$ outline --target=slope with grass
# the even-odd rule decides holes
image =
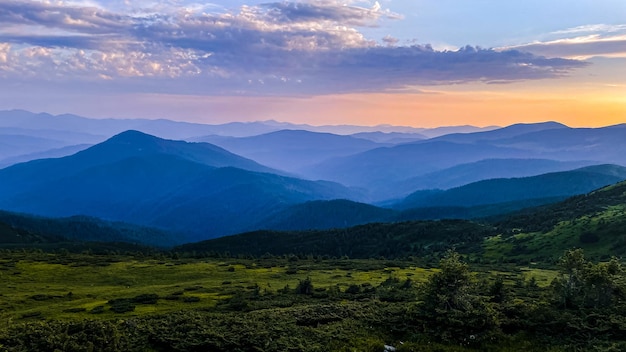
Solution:
[[[299,231],[257,231],[200,242],[183,245],[174,249],[185,252],[210,252],[260,256],[266,253],[281,255],[290,253],[334,256],[336,257],[347,256],[351,258],[402,258],[412,256],[428,256],[453,248],[466,252],[479,252],[483,238],[497,234],[493,227],[462,220],[443,220],[439,221],[404,222],[396,223],[374,223],[342,229]]]
[[[291,230],[327,229],[336,228],[344,228],[367,223],[389,221],[395,219],[397,212],[392,210],[347,200],[331,200],[329,201],[312,201],[294,205],[269,217],[264,219],[254,226],[254,229]]]
[[[495,220],[496,225],[503,230],[503,234],[485,241],[485,256],[489,258],[540,260],[548,260],[556,258],[567,248],[580,247],[590,256],[605,259],[611,256],[626,256],[626,181],[579,196],[573,197],[559,203],[535,209],[529,209],[510,216]]]
[[[179,243],[176,235],[157,229],[119,222],[108,222],[93,217],[77,216],[65,218],[50,218],[0,211],[0,247],[13,248],[39,248],[46,249],[104,247],[106,242],[115,242],[135,244],[146,246],[168,247]]]

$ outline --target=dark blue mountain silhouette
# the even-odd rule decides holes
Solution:
[[[575,195],[583,194],[602,187],[619,182],[626,179],[626,167],[614,165],[596,165],[570,171],[550,173],[531,177],[517,178],[503,178],[480,181],[444,191],[420,191],[413,193],[397,204],[395,208],[399,209],[460,206],[465,207],[512,202],[543,198],[548,199],[564,198]]]
[[[254,227],[254,229],[293,230],[344,228],[366,223],[390,221],[394,219],[397,214],[392,210],[347,200],[332,200],[328,201],[312,201],[292,206],[263,220]]]
[[[590,161],[572,161],[566,162],[544,159],[486,159],[477,162],[461,164],[448,168],[382,186],[378,189],[383,194],[398,197],[403,197],[417,190],[432,189],[447,189],[461,186],[482,180],[499,178],[528,177],[552,172],[567,171],[586,166],[597,164]]]
[[[206,143],[190,143],[165,140],[134,131],[128,131],[70,157],[34,161],[13,166],[0,171],[0,208],[49,216],[89,215],[109,220],[129,222],[188,233],[193,239],[208,238],[238,232],[272,213],[294,204],[311,200],[356,197],[354,192],[340,185],[329,182],[312,182],[265,172],[273,170]]]

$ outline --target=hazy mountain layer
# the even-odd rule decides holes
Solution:
[[[195,239],[208,238],[242,231],[261,219],[290,205],[317,199],[352,198],[357,196],[354,192],[334,183],[306,181],[265,172],[273,170],[206,143],[191,143],[165,140],[134,131],[128,131],[74,155],[57,159],[37,160],[0,170],[0,207],[9,210],[52,216],[88,215],[116,221],[124,221],[174,230],[188,234]]]
[[[626,179],[626,168],[614,165],[596,165],[569,171],[550,173],[531,177],[519,178],[507,178],[486,180],[480,181],[445,191],[420,191],[413,193],[397,204],[395,208],[401,209],[448,206],[474,206],[553,197],[566,197],[585,193]]]
[[[529,209],[491,221],[491,225],[458,220],[381,223],[375,223],[347,228],[309,231],[258,231],[180,246],[176,250],[187,251],[261,255],[308,254],[360,258],[385,257],[389,258],[426,255],[452,248],[458,251],[482,256],[488,260],[553,260],[563,255],[563,251],[581,246],[589,257],[607,259],[612,255],[622,256],[626,254],[626,181],[585,194],[569,198],[556,204]]]
[[[215,144],[237,154],[274,168],[296,173],[306,166],[318,163],[330,158],[354,154],[379,147],[383,145],[369,140],[348,136],[344,136],[327,133],[322,133],[299,130],[282,130],[253,137],[235,138],[226,138],[218,136],[208,136],[197,140]]]
[[[626,155],[620,151],[626,150],[626,124],[593,129],[587,128],[571,128],[555,123],[542,124],[516,125],[492,131],[467,134],[456,134],[392,147],[380,148],[349,156],[330,159],[306,169],[306,173],[309,177],[332,180],[351,186],[356,186],[370,189],[375,199],[383,200],[385,196],[396,197],[413,185],[415,190],[429,188],[419,184],[436,184],[442,177],[437,172],[463,164],[473,163],[489,159],[546,159],[554,161],[579,163],[583,165],[606,163],[626,165]],[[460,177],[456,185],[477,181],[478,174],[466,177]],[[511,171],[507,176],[519,177],[529,175],[522,169],[520,174],[514,175]],[[536,174],[542,172],[539,165]],[[488,172],[483,171],[485,177],[489,177]],[[516,166],[512,164],[509,172]]]
[[[393,183],[382,185],[374,190],[374,197],[378,198],[384,195],[394,197],[403,197],[418,190],[437,189],[448,189],[461,186],[478,181],[499,178],[525,177],[538,175],[551,172],[566,171],[594,164],[590,161],[571,161],[565,162],[543,159],[484,159],[476,162],[461,164],[448,168]]]

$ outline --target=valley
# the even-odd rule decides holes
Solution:
[[[626,352],[626,0],[531,1],[251,0],[0,0],[0,352]]]
[[[200,351],[383,351],[388,345],[399,351],[531,351],[610,350],[623,348],[625,273],[620,260],[626,253],[626,166],[621,152],[623,125],[591,129],[572,128],[556,123],[525,124],[485,129],[394,130],[376,132],[356,126],[295,126],[266,122],[228,126],[195,126],[165,121],[98,121],[77,117],[20,114],[36,121],[27,127],[5,126],[5,130],[30,136],[2,140],[33,145],[36,137],[44,149],[6,158],[0,176],[0,349],[11,351],[49,350]],[[77,125],[63,124],[73,135],[66,146],[49,142],[58,136],[44,119],[77,121]],[[86,133],[93,122],[104,134],[94,137]],[[139,129],[117,131],[131,125]]]

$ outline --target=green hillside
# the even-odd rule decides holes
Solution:
[[[374,222],[385,222],[395,218],[397,214],[395,211],[366,204],[342,199],[337,200],[323,201],[312,201],[294,205],[259,222],[254,228],[259,229],[288,230],[344,228]]]
[[[302,254],[321,255],[338,257],[347,256],[351,258],[405,258],[411,256],[424,256],[433,255],[451,248],[464,252],[479,252],[483,237],[497,235],[493,227],[462,220],[443,220],[439,221],[428,221],[389,223],[374,223],[343,229],[301,231],[258,231],[185,245],[175,248],[175,251],[190,252],[209,252],[261,256],[267,253],[275,255],[292,254]]]
[[[539,208],[526,210],[497,221],[497,226],[503,230],[502,235],[491,238],[485,242],[485,257],[493,259],[509,259],[548,260],[553,259],[562,254],[564,249],[576,247],[583,248],[588,256],[604,259],[614,256],[622,256],[626,254],[626,181],[584,195],[573,197],[556,204]]]
[[[147,245],[158,246],[172,245],[177,242],[173,235],[164,231],[120,222],[109,222],[87,216],[77,216],[65,218],[50,218],[0,211],[0,247],[10,248],[17,247],[33,247],[53,249],[64,248],[110,248],[111,246],[103,243],[127,243],[123,245],[118,244],[112,247],[133,250]]]
[[[406,258],[412,256],[435,256],[443,251],[451,248],[487,261],[521,261],[525,263],[537,261],[549,264],[562,255],[566,249],[582,247],[589,257],[603,260],[615,256],[626,255],[626,181],[588,194],[569,198],[557,204],[527,209],[507,216],[481,220],[481,222],[460,220],[416,221],[385,223],[373,223],[340,229],[297,231],[256,231],[177,247],[175,251],[188,252],[262,256],[267,253],[274,255],[295,254],[305,254],[357,258]]]

